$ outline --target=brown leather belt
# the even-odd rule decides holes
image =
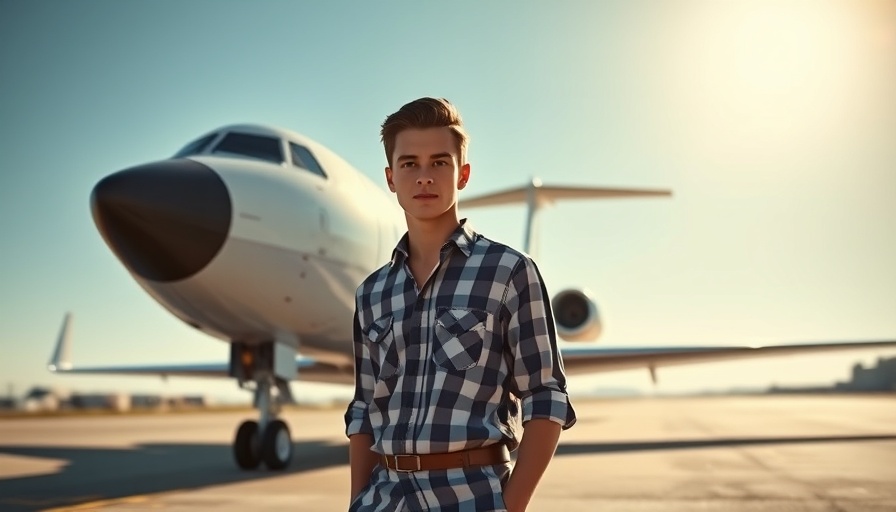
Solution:
[[[380,455],[380,463],[385,467],[398,472],[411,472],[425,470],[439,470],[486,465],[502,464],[511,461],[508,448],[503,443],[497,443],[489,446],[453,452],[429,454]]]

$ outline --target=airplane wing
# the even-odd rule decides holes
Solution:
[[[596,199],[671,196],[671,191],[666,189],[618,188],[575,186],[565,186],[543,185],[539,179],[533,179],[531,183],[523,186],[489,193],[466,199],[460,199],[458,203],[460,208],[471,208],[526,203],[531,199],[538,204],[550,204],[561,199]]]
[[[896,348],[896,340],[877,340],[752,346],[683,346],[619,348],[615,347],[566,345],[560,348],[565,370],[568,375],[589,374],[630,369],[649,368],[652,374],[657,367],[737,359],[865,349]],[[70,314],[66,314],[52,359],[48,364],[48,369],[54,373],[142,375],[147,376],[229,377],[229,366],[228,362],[183,364],[87,367],[73,367],[69,357]],[[351,364],[339,364],[299,355],[295,360],[300,381],[350,385],[354,383],[354,376]]]
[[[877,340],[875,341],[851,341],[755,346],[684,346],[620,348],[581,346],[564,346],[560,349],[565,370],[570,375],[642,368],[648,368],[653,372],[657,367],[757,357],[765,357],[866,349],[896,348],[896,340]]]
[[[70,344],[71,315],[67,314],[64,320],[52,359],[48,364],[48,369],[53,373],[82,374],[108,374],[169,377],[168,376],[225,378],[229,376],[229,362],[146,365],[90,367],[74,367],[69,356]],[[353,367],[335,364],[300,355],[296,359],[299,381],[339,384],[354,384]]]
[[[523,243],[523,250],[529,254],[536,254],[536,247],[535,236],[537,232],[536,222],[537,212],[543,208],[553,204],[558,200],[575,199],[599,199],[649,197],[664,197],[671,196],[672,192],[668,189],[618,188],[575,186],[544,185],[539,178],[532,178],[527,185],[489,193],[470,198],[461,199],[457,202],[461,209],[514,204],[521,203],[526,205],[526,219]]]
[[[229,378],[229,364],[224,361],[214,363],[205,363],[158,365],[115,366],[93,367],[74,367],[70,365],[48,365],[49,370],[54,373],[81,374],[109,374],[169,377],[167,376]],[[296,360],[299,381],[338,384],[354,384],[354,375],[351,368],[346,369],[339,366],[300,356]]]

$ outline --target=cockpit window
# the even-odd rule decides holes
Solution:
[[[326,174],[321,167],[310,151],[306,148],[297,144],[290,142],[290,147],[293,164],[298,167],[305,169],[322,177],[327,178]]]
[[[281,164],[285,161],[281,150],[280,139],[271,137],[232,132],[226,135],[214,148],[212,153],[224,153],[241,155]]]
[[[219,133],[213,133],[202,137],[189,143],[176,153],[173,158],[180,158],[198,154],[204,151],[206,148]]]

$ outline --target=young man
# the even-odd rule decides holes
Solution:
[[[534,262],[528,256],[477,234],[458,214],[457,195],[470,179],[470,165],[466,160],[467,136],[456,108],[444,99],[422,98],[407,104],[384,121],[381,133],[389,166],[385,170],[386,182],[404,210],[408,231],[395,248],[391,261],[368,277],[357,290],[354,324],[356,394],[346,413],[346,431],[350,441],[352,511],[524,511],[556,448],[561,429],[571,427],[576,417],[569,401],[547,292]],[[516,463],[511,472],[509,450],[518,449]],[[521,441],[517,426],[521,419],[524,429]]]

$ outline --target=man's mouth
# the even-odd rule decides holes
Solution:
[[[412,196],[416,199],[433,199],[438,197],[438,195],[434,194],[426,193],[423,193]]]

